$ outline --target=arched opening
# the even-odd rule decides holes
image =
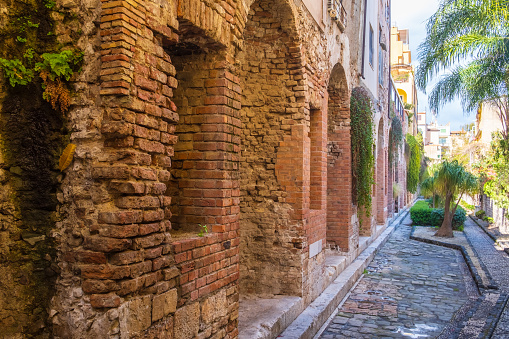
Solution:
[[[354,227],[351,221],[353,213],[352,198],[351,150],[349,93],[344,68],[338,63],[332,70],[328,86],[327,131],[327,219],[326,241],[332,247],[347,252],[354,248],[358,235],[358,229],[355,233]]]
[[[386,176],[385,165],[384,138],[384,122],[382,117],[379,122],[378,132],[377,139],[376,166],[375,170],[376,174],[376,190],[375,194],[376,198],[376,223],[380,225],[385,223],[386,217],[384,209],[386,204],[386,192],[385,185],[386,181],[385,174]]]
[[[178,85],[173,94],[174,101],[179,115],[179,121],[174,131],[178,137],[171,166],[171,178],[167,195],[171,196],[171,213],[172,235],[174,239],[195,237],[214,232],[225,232],[235,229],[236,216],[235,201],[238,197],[233,173],[237,168],[239,147],[234,128],[239,119],[234,119],[235,106],[240,107],[239,93],[234,90],[235,83],[227,77],[228,72],[224,65],[225,53],[223,46],[211,39],[198,27],[185,20],[181,20],[179,28],[179,43],[166,47],[175,70]]]
[[[407,94],[404,90],[400,89],[397,89],[398,95],[400,96],[403,103],[407,103],[408,98]]]
[[[289,189],[295,179],[283,177],[281,169],[291,172],[294,165],[292,158],[280,159],[284,148],[291,148],[290,144],[286,145],[283,141],[291,136],[295,117],[304,98],[299,95],[303,89],[299,87],[299,80],[303,78],[296,70],[300,65],[298,41],[295,36],[295,24],[291,8],[286,2],[278,0],[255,1],[249,10],[243,36],[243,50],[238,54],[240,84],[242,91],[240,117],[241,122],[240,189],[240,291],[241,297],[252,295],[267,297],[278,295],[302,295],[302,268],[300,252],[303,243],[296,241],[299,234],[299,230],[292,206],[293,198]]]

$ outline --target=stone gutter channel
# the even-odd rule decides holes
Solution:
[[[493,240],[493,242],[497,243],[499,242],[499,238],[489,230],[481,223],[475,218],[473,218],[470,214],[470,219],[475,223],[483,230],[485,234]],[[504,247],[503,249],[506,254],[509,255],[509,248]],[[507,239],[501,238],[505,240]]]
[[[466,304],[462,309],[458,310],[448,326],[446,326],[438,338],[492,338],[492,337],[508,301],[509,297],[506,293],[501,292],[498,285],[481,259],[469,238],[465,236],[469,248],[455,243],[426,238],[415,235],[417,227],[413,226],[409,238],[413,240],[445,247],[457,250],[461,253],[465,261],[469,271],[477,287],[479,293],[479,297]],[[490,233],[480,225],[472,217],[471,219],[486,232],[492,240],[496,241]]]
[[[389,224],[385,231],[364,250],[345,270],[341,272],[337,278],[284,330],[277,338],[292,339],[312,339],[321,329],[331,316],[333,316],[341,302],[343,302],[348,293],[357,283],[362,276],[364,271],[373,259],[378,251],[386,242],[409,212],[410,205],[403,209],[396,216],[389,220]]]

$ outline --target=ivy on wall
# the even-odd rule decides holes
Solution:
[[[422,153],[422,142],[420,143],[412,134],[406,134],[406,141],[408,145],[409,151],[409,158],[407,168],[407,190],[412,193],[416,193],[419,182],[419,177],[421,165]]]
[[[389,160],[391,164],[393,163],[395,159],[394,154],[398,149],[401,145],[403,140],[403,130],[401,121],[398,116],[394,116],[392,119],[391,126],[391,132],[389,135]]]
[[[358,87],[352,90],[350,107],[351,119],[351,140],[353,188],[353,200],[359,208],[359,210],[363,210],[368,218],[371,214],[371,207],[372,203],[371,190],[374,183],[373,177],[374,173],[374,160],[373,149],[374,145],[373,134],[373,109],[371,100],[367,92],[364,88]]]

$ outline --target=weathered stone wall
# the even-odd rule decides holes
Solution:
[[[57,264],[58,228],[66,214],[59,204],[62,200],[61,184],[65,177],[58,169],[58,161],[61,153],[69,141],[69,116],[54,108],[44,100],[40,77],[31,79],[24,74],[18,74],[18,79],[28,79],[28,84],[12,87],[4,76],[0,84],[0,272],[2,278],[0,285],[0,334],[1,338],[48,337],[52,331],[48,317],[50,301],[55,292],[55,281],[61,272],[61,266]],[[88,29],[92,24],[87,8],[80,8],[81,13],[67,6],[47,7],[43,1],[0,1],[0,57],[7,60],[18,60],[32,67],[35,60],[30,60],[30,50],[37,54],[54,52],[59,48],[71,48],[80,44],[79,38],[82,34],[91,33]]]

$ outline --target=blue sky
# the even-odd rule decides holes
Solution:
[[[425,25],[430,16],[438,9],[439,0],[392,0],[392,25],[402,29],[409,29],[410,41],[410,47],[412,54],[412,63],[414,66],[418,65],[418,55],[417,50],[419,45],[424,39],[426,35]],[[461,130],[460,126],[472,122],[475,118],[475,112],[468,115],[464,115],[459,100],[445,105],[438,113],[438,120],[439,124],[451,123],[451,130]],[[419,92],[418,97],[419,102],[418,107],[419,111],[428,111],[428,119],[431,117],[426,94]],[[429,92],[433,86],[429,86],[427,90]]]

